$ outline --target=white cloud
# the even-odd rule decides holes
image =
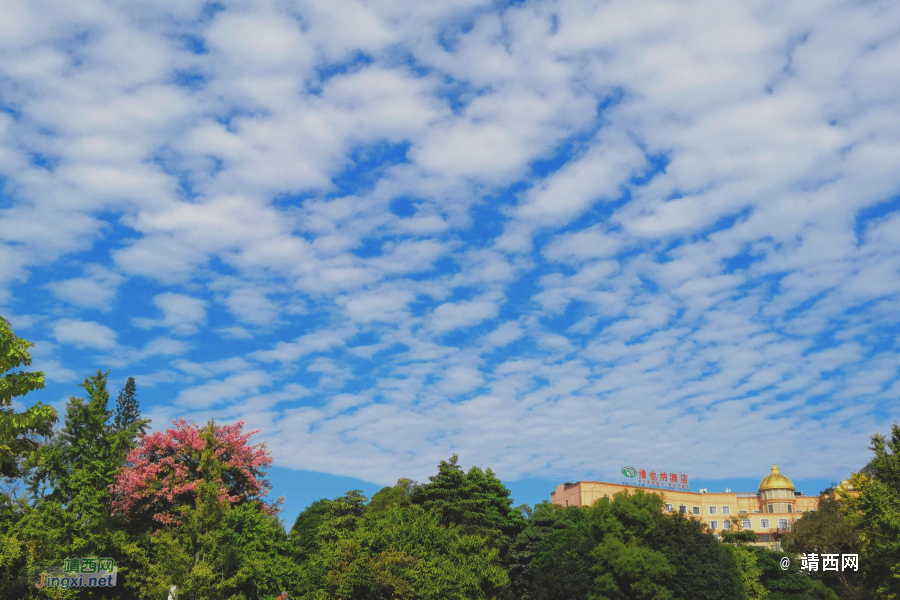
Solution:
[[[62,344],[73,345],[79,348],[110,349],[116,346],[116,334],[112,329],[93,321],[83,321],[69,318],[56,321],[52,327],[52,333],[57,342]]]
[[[273,323],[278,317],[278,307],[263,294],[254,289],[244,288],[232,291],[224,302],[230,311],[242,322],[250,324],[265,325]]]
[[[143,318],[134,318],[133,321],[136,326],[143,328],[161,327],[168,328],[174,333],[180,335],[194,335],[198,330],[198,326],[206,322],[206,302],[188,295],[166,292],[155,296],[153,300],[155,306],[163,313],[163,317],[158,320]]]
[[[444,332],[464,327],[468,327],[479,324],[484,321],[495,317],[499,311],[498,302],[487,299],[446,303],[436,307],[428,319],[429,326],[437,332]]]
[[[232,419],[242,415],[262,426],[284,464],[390,481],[401,475],[425,476],[454,450],[505,475],[599,476],[621,460],[669,458],[677,469],[756,473],[762,452],[788,455],[806,475],[838,476],[864,462],[866,436],[891,421],[896,389],[900,238],[895,197],[900,185],[900,105],[896,97],[898,9],[891,4],[786,2],[767,6],[737,2],[559,3],[526,2],[498,9],[488,2],[428,3],[313,0],[298,8],[248,0],[203,18],[203,2],[65,3],[6,1],[0,32],[0,168],[6,196],[0,215],[0,298],[6,314],[29,314],[30,334],[97,351],[111,366],[145,363],[158,397],[149,412]],[[91,359],[64,347],[40,357],[59,381],[70,377]],[[107,311],[94,321],[65,318],[44,304],[35,287],[78,307]],[[191,338],[191,344],[165,337],[147,340],[122,322]],[[460,347],[446,333],[464,330],[475,341]]]
[[[74,278],[50,283],[47,287],[60,299],[78,306],[90,308],[98,308],[104,310],[109,310],[117,291],[117,287],[126,279],[121,276],[98,265],[92,265],[87,268],[88,277]]]

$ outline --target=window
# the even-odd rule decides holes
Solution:
[[[788,513],[792,513],[793,511],[793,506],[790,504],[788,504],[787,507],[787,511]]]
[[[778,528],[781,529],[787,529],[788,527],[788,520],[786,519],[779,519],[778,522]]]
[[[761,519],[760,522],[760,527],[764,529],[770,528],[769,527],[769,519]]]
[[[679,508],[679,512],[683,514],[685,514],[687,511],[687,507],[684,505],[680,505]]]
[[[745,514],[749,511],[743,510],[738,510],[739,514]]]
[[[751,521],[750,519],[743,519],[742,522],[742,528],[746,529],[750,529],[752,528]]]
[[[731,527],[731,522],[729,521],[723,521],[722,525],[722,529],[725,530],[730,529]]]
[[[712,515],[716,515],[717,513],[717,507],[713,506],[710,506],[709,509],[709,514]]]
[[[722,509],[722,514],[725,515],[730,515],[730,507],[726,506],[723,506]]]
[[[718,522],[716,521],[710,521],[710,529],[713,530],[717,529],[718,527]]]
[[[700,507],[695,507],[697,506],[693,507],[692,508],[692,513],[695,515],[700,515]]]
[[[668,512],[672,512],[673,508],[672,504],[665,504],[665,510]]]
[[[759,536],[761,537],[759,538],[761,542],[770,542],[771,540],[771,535],[769,534],[764,534]]]

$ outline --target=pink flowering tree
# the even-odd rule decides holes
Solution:
[[[186,509],[195,508],[202,487],[208,490],[212,488],[219,503],[233,505],[256,501],[268,513],[277,513],[281,499],[271,504],[262,499],[270,490],[269,483],[265,478],[265,469],[271,465],[272,458],[265,444],[250,445],[248,441],[256,432],[243,433],[243,421],[230,425],[218,425],[211,421],[205,427],[180,419],[173,422],[175,426],[165,431],[142,436],[127,458],[127,464],[110,487],[113,497],[113,511],[131,521],[138,521],[149,518],[162,525],[180,524],[179,518]]]

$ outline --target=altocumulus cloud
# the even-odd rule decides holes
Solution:
[[[836,478],[865,461],[866,437],[898,418],[900,252],[900,6],[895,2],[581,1],[519,2],[195,1],[11,0],[4,4],[0,35],[0,309],[37,348],[34,365],[54,375],[46,394],[67,395],[73,374],[113,366],[115,382],[134,374],[157,427],[173,417],[246,421],[262,430],[281,465],[389,482],[399,476],[422,478],[453,451],[506,477],[606,477],[626,460],[721,477],[758,471],[774,457],[784,469],[807,477]]]

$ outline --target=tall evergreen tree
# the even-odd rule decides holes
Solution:
[[[114,413],[113,428],[117,431],[134,431],[136,436],[137,433],[145,433],[147,425],[151,421],[141,419],[141,414],[136,396],[136,384],[133,377],[128,377],[124,388],[119,392]]]

